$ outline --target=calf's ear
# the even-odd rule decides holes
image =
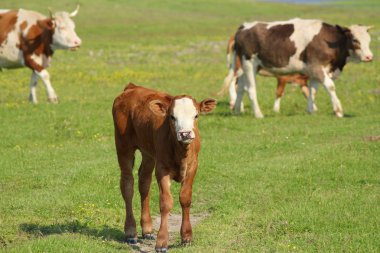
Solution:
[[[201,102],[200,103],[200,111],[204,113],[208,113],[212,111],[213,111],[216,106],[217,102],[215,99],[207,98],[209,99],[206,99]]]
[[[149,109],[154,113],[159,116],[166,116],[167,112],[167,106],[159,100],[152,100],[149,104]]]

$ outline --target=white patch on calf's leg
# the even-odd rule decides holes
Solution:
[[[280,111],[280,107],[281,97],[279,97],[275,99],[273,110],[274,112],[279,113]]]

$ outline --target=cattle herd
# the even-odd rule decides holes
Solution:
[[[192,230],[189,217],[193,182],[197,170],[200,145],[200,138],[197,125],[200,114],[210,112],[216,107],[216,100],[209,98],[199,102],[187,95],[174,96],[149,89],[130,83],[120,95],[116,97],[113,106],[113,115],[115,131],[115,141],[118,160],[121,171],[120,186],[126,209],[125,231],[126,241],[131,244],[137,243],[136,221],[133,214],[132,203],[134,179],[132,171],[134,164],[135,151],[139,150],[142,155],[142,160],[138,173],[138,187],[141,199],[141,224],[143,238],[154,239],[152,223],[149,207],[150,188],[154,167],[159,189],[161,222],[156,241],[156,252],[166,252],[168,248],[168,217],[173,205],[170,189],[171,179],[181,183],[180,202],[182,209],[182,223],[180,232],[183,244],[192,241]],[[370,41],[369,26],[355,25],[348,27],[333,25],[317,20],[309,20],[296,18],[287,21],[243,23],[229,40],[227,49],[229,70],[222,91],[228,89],[230,96],[230,106],[236,114],[243,109],[242,96],[247,91],[255,117],[263,118],[257,98],[255,74],[276,77],[278,81],[274,111],[279,112],[281,99],[286,83],[294,82],[299,84],[307,100],[307,110],[311,113],[317,109],[314,100],[319,82],[323,85],[331,98],[333,109],[337,117],[343,117],[343,110],[335,90],[334,80],[340,74],[347,62],[370,62],[374,57],[369,47]],[[37,104],[36,87],[39,78],[44,82],[50,103],[58,103],[58,98],[50,82],[49,74],[46,69],[56,48],[74,50],[80,47],[82,41],[75,32],[75,25],[72,19],[78,13],[79,7],[71,13],[65,12],[50,13],[49,17],[33,11],[23,10],[0,10],[0,68],[12,68],[27,67],[32,70],[30,85],[30,101]]]

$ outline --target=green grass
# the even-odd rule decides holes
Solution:
[[[44,87],[39,83],[39,105],[28,104],[29,69],[7,70],[0,73],[0,245],[3,252],[130,252],[130,248],[123,243],[124,205],[118,188],[119,172],[114,148],[111,109],[113,100],[129,81],[174,94],[189,93],[199,100],[214,96],[221,86],[226,72],[225,49],[228,38],[244,20],[279,20],[295,17],[323,19],[328,22],[346,25],[357,23],[374,25],[371,47],[375,55],[374,62],[367,64],[349,64],[335,85],[347,117],[340,119],[334,118],[328,94],[321,87],[317,97],[318,112],[311,116],[305,112],[306,102],[299,90],[288,85],[279,116],[271,111],[275,89],[275,79],[259,77],[258,98],[266,118],[257,121],[249,112],[240,116],[230,116],[227,96],[218,98],[219,104],[215,112],[200,119],[202,142],[199,169],[194,188],[192,213],[209,213],[208,218],[194,228],[194,243],[189,247],[175,247],[170,252],[380,252],[380,141],[368,141],[369,136],[380,136],[380,4],[376,0],[347,1],[325,6],[260,3],[246,0],[146,1],[97,0],[83,1],[77,19],[77,31],[84,45],[77,53],[57,51],[49,71],[60,101],[58,105],[47,104]],[[55,10],[73,10],[75,6],[72,1],[23,1],[2,1],[2,8],[25,8],[47,13],[46,7],[51,6]],[[157,186],[154,182],[151,207],[154,214],[159,212]],[[179,213],[178,184],[173,184],[172,190],[175,201],[174,213]],[[136,196],[133,204],[138,215],[139,202]]]

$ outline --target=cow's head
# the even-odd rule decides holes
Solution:
[[[77,15],[79,8],[79,4],[74,12],[70,13],[64,12],[58,12],[54,14],[50,14],[54,27],[53,39],[52,48],[55,49],[67,49],[74,50],[80,47],[81,43],[81,39],[78,36],[75,31],[75,24],[71,18]]]
[[[368,62],[372,61],[373,57],[373,54],[370,49],[370,43],[371,39],[369,34],[368,31],[371,27],[370,26],[356,25],[352,25],[347,29],[347,28],[343,29],[344,33],[345,33],[349,43],[350,53],[350,60],[357,62],[363,61],[364,62]]]
[[[212,99],[206,99],[199,103],[195,101],[196,100],[189,96],[175,96],[170,105],[165,104],[159,100],[155,100],[151,101],[149,105],[151,110],[157,115],[167,118],[170,123],[170,128],[173,133],[178,141],[179,142],[185,144],[190,144],[194,140],[196,136],[194,131],[197,126],[197,121],[200,113],[208,113],[212,111],[216,106],[216,100]]]

